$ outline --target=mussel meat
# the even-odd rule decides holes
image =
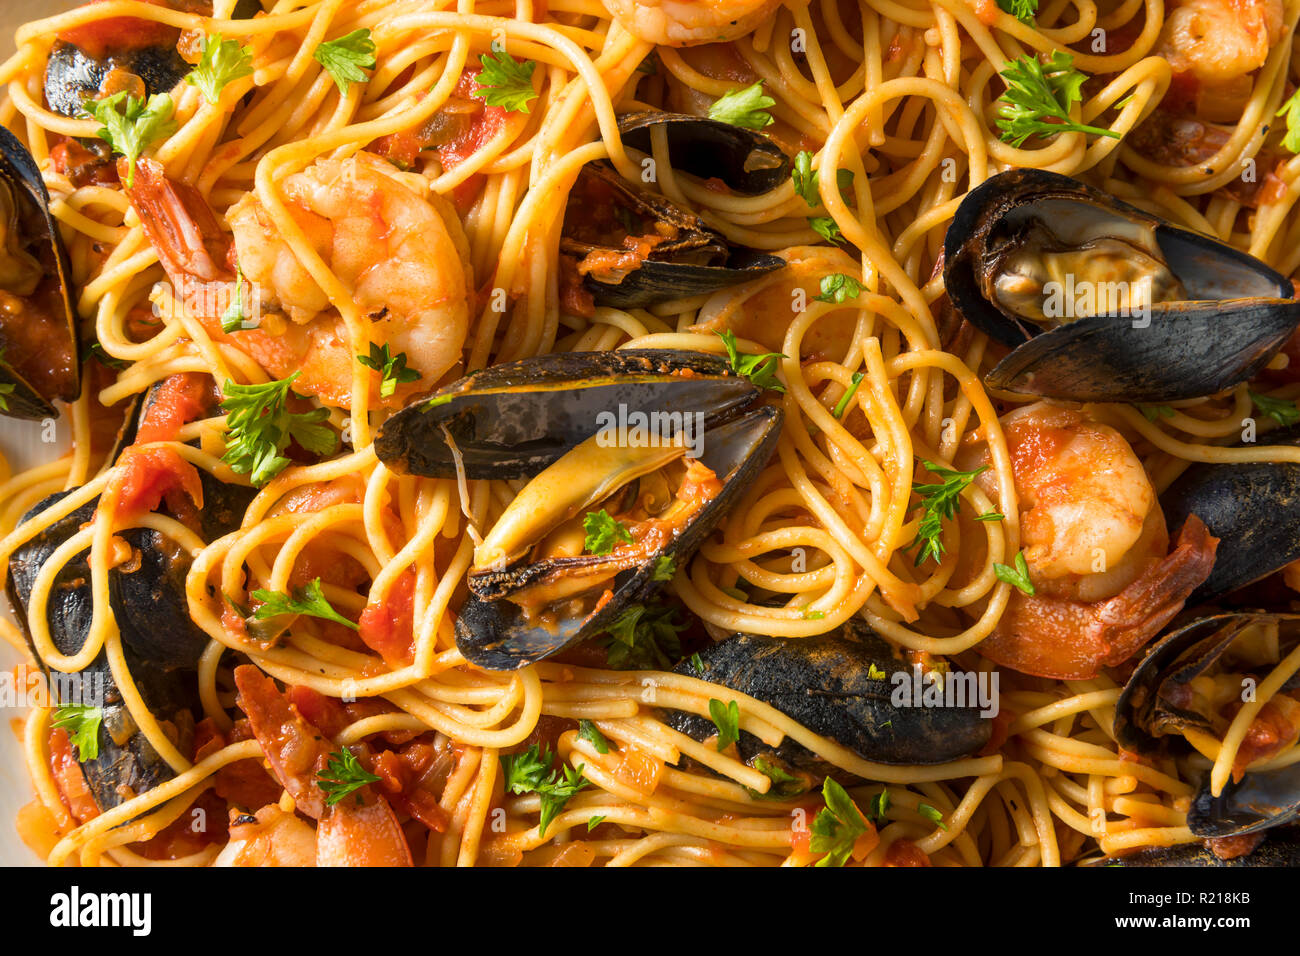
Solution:
[[[1127,682],[1117,704],[1114,732],[1122,747],[1142,754],[1161,750],[1186,759],[1191,774],[1209,765],[1192,751],[1218,745],[1240,707],[1280,660],[1300,646],[1300,615],[1257,612],[1235,612],[1202,617],[1180,627],[1153,645]],[[1207,772],[1188,814],[1188,826],[1196,836],[1211,838],[1237,836],[1285,824],[1300,816],[1300,763],[1269,769],[1250,769],[1250,765],[1274,756],[1295,745],[1300,726],[1300,677],[1292,674],[1261,709],[1236,755],[1232,776],[1216,796]]]
[[[1067,177],[1041,170],[1018,169],[992,177],[964,199],[945,238],[944,275],[947,293],[957,313],[1012,350],[984,379],[989,387],[1048,398],[1089,402],[1163,402],[1212,395],[1255,376],[1300,324],[1300,310],[1291,281],[1234,247],[1176,226]]]
[[[435,477],[530,478],[478,545],[468,579],[470,593],[457,618],[457,644],[471,663],[493,670],[517,669],[605,631],[625,609],[658,589],[672,567],[682,565],[760,471],[774,450],[782,419],[781,409],[762,403],[762,390],[732,372],[724,360],[707,354],[658,350],[553,354],[482,370],[399,412],[383,426],[375,442],[377,456],[394,470]],[[591,545],[592,520],[605,520],[612,536],[602,547]]]
[[[767,703],[814,732],[835,741],[866,760],[888,764],[940,764],[978,752],[991,739],[992,721],[981,716],[979,704],[973,698],[957,706],[900,706],[894,702],[900,670],[915,681],[914,672],[865,624],[852,620],[830,634],[793,640],[739,633],[698,653],[701,673],[689,659],[678,666],[676,672],[728,687]],[[741,758],[751,763],[756,757],[821,776],[843,773],[788,737],[777,749],[770,748],[743,730],[737,745]],[[665,721],[679,731],[701,741],[717,732],[713,722],[697,715],[674,710]]]
[[[80,394],[80,368],[78,356],[76,319],[70,295],[70,268],[55,221],[49,211],[49,199],[39,169],[29,153],[10,132],[0,126],[0,412],[17,418],[40,419],[57,416],[54,400],[72,401]]]

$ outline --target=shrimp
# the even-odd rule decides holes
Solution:
[[[366,785],[331,806],[317,783],[317,775],[327,769],[331,749],[329,739],[317,727],[305,720],[294,705],[278,691],[273,680],[251,665],[236,667],[234,674],[239,694],[239,707],[244,711],[275,777],[294,801],[296,810],[317,821],[315,836],[315,860],[317,866],[412,866],[410,847],[388,801]],[[288,853],[302,846],[302,833],[282,832],[273,839],[268,834],[264,845]],[[262,820],[259,814],[259,824],[266,828],[275,824],[273,819]]]
[[[380,158],[363,152],[344,160],[323,159],[281,181],[286,207],[316,253],[349,290],[352,300],[371,321],[371,340],[406,356],[406,366],[422,376],[416,383],[402,384],[382,403],[399,407],[416,390],[426,390],[460,362],[469,322],[469,294],[473,284],[467,240],[451,205],[429,192],[422,177],[401,173]],[[174,286],[188,291],[203,283],[204,295],[186,293],[185,302],[215,340],[228,343],[252,357],[275,378],[299,373],[294,390],[337,408],[350,405],[355,356],[346,323],[281,234],[255,193],[247,193],[225,213],[233,234],[233,247],[197,190],[167,178],[158,163],[141,159],[134,185],[126,191]],[[258,325],[225,333],[221,316],[237,295],[243,312]],[[371,400],[379,402],[380,376],[372,375]],[[235,264],[244,279],[235,282]]]
[[[1281,39],[1284,25],[1282,0],[1182,0],[1167,15],[1154,53],[1165,58],[1176,73],[1188,72],[1206,84],[1221,85],[1259,69],[1264,63],[1272,47]]]
[[[253,817],[233,812],[230,828],[230,840],[211,865],[218,867],[268,866],[275,867],[313,867],[317,861],[316,835],[311,826],[293,813],[287,813],[275,803],[261,808]]]
[[[1117,430],[1088,418],[1083,411],[1039,402],[1008,414],[1002,420],[1019,501],[1023,553],[1035,594],[1015,590],[994,632],[979,645],[980,654],[1024,673],[1059,679],[1086,679],[1103,667],[1122,663],[1155,635],[1182,607],[1185,599],[1212,571],[1216,543],[1198,517],[1189,517],[1172,552],[1162,510],[1140,460]],[[976,478],[983,490],[994,498],[997,479],[990,470]]]
[[[753,30],[777,8],[779,0],[646,0],[602,0],[606,9],[622,26],[641,39],[657,45],[679,47],[738,39]]]

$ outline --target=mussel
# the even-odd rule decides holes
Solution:
[[[486,669],[515,670],[605,631],[625,609],[659,589],[668,569],[683,563],[769,460],[779,435],[782,410],[762,403],[762,390],[735,374],[721,357],[655,349],[616,352],[552,354],[482,370],[403,410],[385,423],[375,441],[376,455],[394,471],[439,477],[530,479],[478,545],[468,579],[470,593],[456,620],[457,644],[468,660]],[[602,512],[624,529],[606,548],[588,548],[586,521]]]
[[[1097,865],[1134,867],[1300,867],[1300,831],[1288,826],[1268,834],[1260,844],[1248,853],[1224,859],[1199,842],[1180,844],[1170,847],[1152,847],[1129,854],[1102,859]]]
[[[185,585],[190,556],[174,542],[154,529],[136,528],[120,533],[133,552],[131,558],[109,571],[109,605],[118,628],[127,668],[147,707],[183,751],[189,747],[199,703],[195,670],[208,638],[189,616]],[[115,683],[104,652],[78,674],[60,675],[47,671],[53,683],[78,702],[101,703],[103,715],[98,734],[98,757],[81,762],[94,799],[103,811],[172,777],[172,770],[136,726]],[[69,560],[57,575],[46,606],[46,619],[53,642],[62,654],[75,654],[84,644],[92,622],[93,598],[87,550]],[[58,547],[94,517],[99,500],[98,496],[46,528],[11,554],[7,570],[6,593],[19,624],[29,636],[28,613],[36,576]],[[196,528],[207,541],[236,528],[255,489],[225,484],[200,469],[204,500]],[[60,492],[38,503],[23,520],[46,511],[72,492]],[[130,444],[136,419],[130,423],[118,446]],[[141,417],[157,391],[157,385],[142,403]]]
[[[949,762],[979,751],[991,738],[992,721],[982,716],[974,694],[956,706],[912,706],[915,697],[909,690],[898,704],[900,685],[910,685],[921,676],[894,655],[889,646],[863,623],[851,620],[833,633],[794,640],[739,633],[700,652],[696,661],[686,660],[677,667],[676,672],[728,687],[765,702],[809,729],[836,742],[869,761],[890,764],[936,764]],[[743,760],[754,761],[756,757],[821,776],[841,773],[789,738],[773,750],[745,731],[736,745]],[[717,732],[713,722],[697,715],[673,710],[665,722],[681,732],[701,741]]]
[[[777,256],[731,245],[725,237],[696,216],[641,183],[627,182],[606,162],[585,165],[569,197],[560,246],[597,304],[629,308],[710,292],[757,278],[786,264]],[[711,120],[679,114],[646,111],[622,116],[619,127],[630,147],[650,151],[652,130],[663,130],[672,166],[704,178],[717,178],[738,194],[753,195],[768,191],[788,177],[789,159],[776,145],[759,133]]]
[[[49,198],[39,170],[31,155],[9,131],[0,126],[0,412],[17,418],[40,419],[57,416],[54,400],[72,401],[80,394],[80,368],[78,356],[76,318],[70,295],[70,269],[56,223],[49,211]]]
[[[1160,502],[1170,528],[1175,532],[1191,514],[1196,514],[1219,541],[1212,573],[1188,600],[1191,605],[1212,601],[1263,578],[1300,558],[1300,464],[1271,462],[1250,463],[1194,463],[1161,494]],[[1300,445],[1300,428],[1291,428],[1261,437],[1261,443],[1273,445]]]
[[[1231,612],[1203,617],[1187,623],[1155,643],[1133,672],[1118,699],[1114,731],[1121,746],[1141,754],[1162,750],[1186,759],[1190,773],[1206,760],[1193,757],[1185,735],[1200,734],[1220,740],[1240,702],[1280,659],[1300,645],[1300,615],[1257,612]],[[1237,836],[1290,823],[1300,815],[1300,763],[1268,770],[1247,770],[1239,780],[1229,780],[1219,795],[1213,795],[1207,772],[1188,814],[1188,826],[1196,836],[1211,838]],[[1271,699],[1293,713],[1279,719],[1289,724],[1300,711],[1292,696],[1300,687],[1300,677],[1292,676]]]
[[[947,292],[957,313],[1012,350],[984,379],[990,387],[1022,394],[1073,401],[1162,402],[1212,395],[1255,376],[1300,324],[1300,305],[1289,280],[1236,248],[1171,224],[1072,179],[1045,171],[1020,169],[996,175],[972,191],[960,205],[944,241],[944,278]]]

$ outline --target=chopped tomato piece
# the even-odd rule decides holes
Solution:
[[[415,574],[408,570],[397,578],[384,602],[367,605],[359,618],[359,634],[366,645],[380,654],[389,665],[399,666],[409,664],[413,658],[414,648],[413,594],[415,583]]]
[[[58,39],[76,46],[89,55],[101,59],[113,53],[120,53],[153,47],[175,46],[180,35],[180,29],[150,20],[133,17],[111,17],[93,21],[60,31],[57,35]],[[162,0],[142,0],[160,6],[167,6]],[[92,3],[105,0],[91,0]]]

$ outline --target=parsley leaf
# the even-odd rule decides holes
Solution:
[[[98,137],[110,144],[113,151],[127,158],[129,165],[126,186],[133,186],[136,161],[150,145],[174,132],[178,125],[173,121],[174,104],[169,94],[159,93],[149,95],[146,101],[130,95],[123,90],[110,96],[96,100],[87,100],[83,105],[86,114],[104,125],[97,131]]]
[[[740,712],[737,701],[731,700],[725,705],[717,699],[710,699],[709,704],[710,716],[718,731],[717,736],[716,748],[718,752],[722,752],[729,746],[738,741]]]
[[[851,386],[844,394],[837,403],[832,413],[837,420],[842,418],[850,402],[855,395],[864,377],[863,372],[853,372],[851,379]]]
[[[369,28],[362,28],[331,41],[321,42],[314,51],[313,58],[323,66],[335,82],[341,95],[346,95],[351,82],[367,82],[370,76],[364,71],[376,68],[375,47]]]
[[[1300,153],[1300,89],[1297,89],[1282,105],[1275,115],[1279,117],[1285,116],[1286,121],[1287,133],[1283,140],[1284,147],[1294,153]]]
[[[674,558],[670,555],[661,555],[656,560],[654,568],[650,580],[658,582],[671,581],[676,572],[676,564]]]
[[[728,329],[716,332],[722,339],[726,349],[731,367],[735,372],[760,387],[783,393],[785,390],[776,377],[778,360],[787,357],[782,353],[766,353],[759,355],[751,355],[739,352],[737,348],[735,334]]]
[[[815,300],[836,304],[841,304],[849,298],[855,298],[862,292],[863,287],[859,281],[845,274],[837,273],[823,277],[820,281],[821,294],[814,296]]]
[[[1039,4],[1039,0],[997,0],[999,8],[1026,23],[1033,23]]]
[[[490,55],[486,54],[480,55],[481,70],[476,81],[479,85],[472,91],[472,95],[483,99],[487,105],[501,107],[510,112],[531,112],[527,103],[538,96],[532,84],[532,77],[537,64],[533,61],[515,61],[506,50],[495,51]]]
[[[1175,413],[1172,407],[1165,405],[1150,405],[1140,404],[1136,406],[1139,410],[1149,422],[1155,422],[1161,418],[1172,417]]]
[[[932,822],[945,831],[949,830],[947,824],[943,822],[942,813],[936,808],[925,803],[920,803],[918,807],[918,812],[924,817]]]
[[[868,678],[874,680],[884,680],[888,678],[888,674],[885,670],[878,668],[874,662],[869,662],[868,674]]]
[[[326,770],[317,773],[317,787],[326,794],[326,804],[332,806],[338,803],[367,784],[379,782],[381,778],[366,771],[361,765],[354,754],[345,747],[339,751],[330,753]],[[359,792],[356,799],[358,805],[363,802]]]
[[[758,80],[753,84],[742,89],[731,91],[721,97],[710,106],[708,113],[710,119],[753,130],[759,130],[771,125],[775,120],[765,109],[775,105],[776,101],[763,93],[763,80]]]
[[[228,83],[240,78],[251,75],[254,71],[251,52],[234,39],[225,39],[218,33],[211,37],[205,36],[201,39],[201,55],[198,63],[185,78],[186,82],[199,88],[207,100],[214,105],[218,103],[221,92]]]
[[[585,765],[580,765],[576,770],[566,764],[561,767],[563,772],[552,770],[553,756],[545,746],[540,748],[535,744],[522,754],[501,755],[500,760],[505,777],[506,791],[517,795],[536,792],[541,798],[540,834],[543,838],[549,825],[571,797],[588,785],[582,774]]]
[[[982,466],[972,471],[964,472],[947,468],[926,460],[922,460],[926,469],[944,479],[942,483],[914,485],[913,491],[922,497],[919,507],[924,511],[914,539],[907,547],[907,551],[921,543],[922,547],[915,560],[918,566],[930,557],[940,562],[945,551],[941,537],[943,520],[952,520],[960,510],[960,495],[987,466]]]
[[[609,515],[605,509],[598,512],[589,512],[585,515],[583,524],[586,535],[584,545],[586,551],[595,555],[609,554],[614,548],[617,541],[632,543],[634,538],[624,525]]]
[[[254,591],[252,597],[261,603],[253,613],[255,619],[263,620],[286,614],[300,614],[330,620],[347,626],[358,631],[358,625],[335,611],[323,595],[321,580],[318,576],[304,587],[295,590],[291,596],[279,591],[260,589]]]
[[[400,352],[395,356],[391,355],[388,343],[381,346],[371,342],[369,346],[369,356],[356,355],[360,364],[381,374],[381,382],[380,393],[381,397],[389,397],[394,393],[397,385],[413,382],[422,378],[418,371],[407,367],[407,356],[405,352]]]
[[[812,208],[822,205],[819,190],[819,171],[812,168],[812,153],[800,150],[793,161],[791,174],[795,192]],[[836,171],[836,183],[842,194],[846,194],[851,187],[855,174],[850,170],[841,168]],[[843,195],[846,201],[852,201],[849,196]]]
[[[235,283],[235,293],[220,318],[222,332],[231,333],[244,327],[247,320],[244,310],[243,297],[244,278],[241,270],[237,265],[237,273]]]
[[[1072,68],[1073,55],[1054,50],[1046,66],[1034,54],[1027,54],[1009,63],[1001,74],[1008,86],[1001,98],[997,125],[1002,131],[1002,139],[1019,148],[1032,135],[1048,137],[1067,131],[1080,132],[1119,138],[1119,132],[1075,123],[1069,116],[1070,107],[1082,100],[1081,88],[1088,76]]]
[[[329,417],[328,409],[320,408],[304,413],[289,412],[286,407],[291,385],[300,373],[296,372],[287,378],[256,385],[239,385],[229,380],[225,383],[222,409],[227,412],[227,449],[222,459],[237,473],[250,475],[253,484],[260,487],[272,479],[290,463],[282,454],[292,438],[314,455],[331,454],[337,447],[337,434],[320,423]]]
[[[703,675],[705,671],[705,668],[701,657],[698,652],[692,654],[689,660],[691,667],[697,675]]]
[[[1014,568],[1006,565],[995,563],[994,570],[997,578],[1016,587],[1026,594],[1033,596],[1036,592],[1034,585],[1030,579],[1026,561],[1023,552],[1018,552],[1015,558]]]
[[[821,237],[829,242],[838,243],[843,239],[839,226],[831,216],[808,218],[807,222],[811,229]]]
[[[609,753],[609,745],[608,741],[592,721],[584,719],[579,721],[579,736],[592,743],[598,753],[603,755]]]
[[[9,411],[10,407],[6,397],[14,392],[16,386],[12,383],[0,383],[0,411]]]
[[[823,797],[826,807],[820,811],[811,826],[810,849],[814,852],[827,854],[814,864],[819,867],[843,867],[847,862],[858,839],[869,832],[869,824],[840,784],[828,777],[823,786]]]
[[[1270,417],[1280,425],[1286,427],[1300,422],[1300,411],[1294,402],[1281,399],[1277,399],[1252,391],[1248,391],[1251,400],[1260,413]]]
[[[756,799],[788,799],[805,793],[809,788],[809,782],[806,777],[790,773],[780,766],[760,756],[754,756],[751,766],[772,780],[772,785],[765,794],[749,789],[750,796]]]
[[[981,522],[999,521],[1004,520],[1005,516],[1001,513],[997,512],[989,512],[974,517],[974,521]]]
[[[877,823],[885,821],[890,804],[890,800],[887,789],[882,788],[881,792],[871,799],[867,809],[867,815],[869,820]]]
[[[606,815],[601,815],[597,816],[593,816],[588,819],[587,826],[587,832],[590,833],[594,828],[598,826],[606,819]]]
[[[51,727],[64,729],[68,734],[70,742],[77,748],[78,761],[83,763],[98,758],[98,734],[104,713],[100,707],[87,705],[65,705],[58,708],[51,723]]]
[[[668,606],[647,606],[633,603],[616,618],[607,631],[608,667],[615,669],[667,669],[682,655],[678,633],[686,628],[686,624],[677,624],[675,608]]]

